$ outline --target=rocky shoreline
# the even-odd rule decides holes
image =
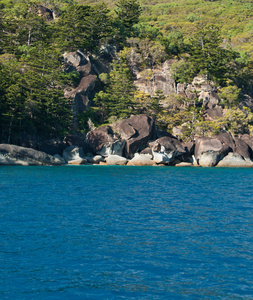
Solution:
[[[43,144],[37,149],[28,148],[15,145],[5,144],[0,144],[0,165],[49,165],[56,166],[69,164],[70,165],[117,165],[140,166],[172,166],[183,167],[187,166],[216,167],[253,167],[253,137],[246,134],[239,137],[232,137],[230,133],[224,132],[217,136],[213,137],[196,137],[195,142],[182,143],[174,136],[168,133],[156,129],[154,120],[150,117],[145,115],[135,115],[114,125],[106,125],[89,132],[84,138],[73,136],[68,136],[61,142],[51,141]]]

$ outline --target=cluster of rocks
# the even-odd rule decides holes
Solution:
[[[85,138],[69,136],[61,143],[53,145],[43,145],[44,152],[28,148],[5,144],[0,144],[0,164],[11,165],[59,165],[63,164],[78,165],[88,164],[111,165],[148,166],[164,165],[171,166],[234,167],[253,167],[253,138],[247,135],[235,138],[232,137],[229,133],[225,132],[215,137],[199,137],[194,142],[182,143],[175,137],[166,132],[162,132],[156,129],[154,121],[151,117],[144,115],[135,115],[116,124],[111,126],[103,126],[88,133]]]
[[[135,86],[141,91],[152,96],[156,94],[160,90],[165,97],[174,95],[175,97],[180,96],[183,102],[188,102],[193,104],[197,101],[200,105],[201,102],[203,106],[205,120],[212,121],[223,117],[224,112],[223,107],[219,105],[220,101],[219,97],[218,97],[215,83],[208,80],[205,75],[200,75],[195,77],[191,83],[177,83],[174,79],[172,75],[171,67],[175,60],[166,60],[160,68],[148,69],[142,72],[137,72],[135,81],[134,82]],[[241,108],[244,106],[253,110],[253,100],[250,96],[245,94],[239,106]],[[168,104],[166,98],[165,100],[161,100],[160,105],[166,108]]]
[[[102,59],[98,59],[90,55],[91,56],[84,54],[82,51],[78,50],[76,51],[63,54],[64,63],[63,61],[64,72],[78,72],[80,76],[80,81],[77,87],[64,90],[64,96],[70,100],[72,104],[72,112],[74,120],[74,129],[78,130],[78,115],[85,111],[89,108],[91,104],[91,100],[94,96],[96,91],[96,85],[100,86],[98,78],[101,73],[110,73],[110,64],[106,61],[102,61]]]
[[[135,86],[141,91],[152,96],[158,91],[161,91],[166,98],[169,95],[181,96],[182,99],[193,101],[197,100],[203,102],[206,120],[213,120],[222,117],[223,112],[222,107],[218,105],[219,99],[215,90],[214,84],[210,83],[204,76],[198,76],[194,78],[193,82],[189,83],[176,83],[171,74],[171,65],[174,61],[168,60],[159,68],[151,70],[147,69],[143,72],[137,72],[136,75]],[[108,61],[89,56],[79,50],[72,52],[63,54],[65,72],[78,72],[81,79],[77,87],[65,90],[65,97],[69,98],[72,104],[72,109],[74,120],[75,129],[78,130],[78,115],[88,109],[91,105],[91,101],[99,86],[99,75],[102,73],[110,73],[110,65]],[[167,102],[162,100],[160,104],[166,108]]]

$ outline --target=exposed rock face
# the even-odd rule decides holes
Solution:
[[[217,165],[217,164],[220,160],[220,154],[216,152],[205,152],[200,155],[198,159],[198,164],[203,167],[212,167]]]
[[[203,137],[202,138],[198,138],[195,143],[195,150],[194,154],[197,160],[203,153],[208,152],[219,152],[221,151],[223,146],[219,139],[214,138],[204,137]]]
[[[234,138],[236,147],[235,152],[240,155],[245,159],[250,159],[252,155],[252,152],[250,148],[242,139],[236,138]]]
[[[241,136],[241,140],[243,140],[250,148],[253,154],[253,137],[252,137],[247,134],[243,134],[245,135]]]
[[[166,61],[163,65],[161,69],[156,69],[154,70],[148,69],[143,73],[138,73],[137,76],[137,80],[135,81],[135,85],[142,91],[148,94],[153,95],[159,90],[162,91],[165,96],[167,96],[172,93],[176,93],[176,85],[175,81],[171,76],[170,69],[168,61]]]
[[[184,83],[179,83],[177,86],[177,94],[183,97],[183,98],[187,98],[191,100],[192,100],[197,97],[197,95],[195,87],[193,85]]]
[[[195,143],[195,149],[194,154],[197,161],[200,166],[209,167],[214,166],[229,152],[229,148],[227,145],[223,145],[219,139],[215,138],[212,138],[205,137],[201,138],[198,138]]]
[[[251,111],[253,111],[253,98],[249,95],[245,94],[242,101],[240,102],[239,107],[241,109],[243,109],[244,106],[250,108]]]
[[[5,144],[0,144],[0,165],[55,165],[60,165],[63,163],[59,159],[40,151],[35,150],[30,148],[20,147],[15,145]]]
[[[140,154],[136,153],[132,159],[127,163],[127,165],[132,166],[152,166],[156,165],[155,161],[152,160],[152,156],[148,154]]]
[[[147,154],[153,156],[152,151],[153,150],[149,147],[147,147],[141,151],[140,154]]]
[[[193,82],[193,85],[199,86],[206,85],[208,84],[207,79],[205,75],[199,75],[194,78],[192,84]]]
[[[216,92],[212,91],[204,91],[202,90],[199,97],[199,100],[203,100],[203,105],[207,108],[211,109],[218,105],[219,99]]]
[[[121,156],[115,155],[110,155],[105,159],[108,166],[109,165],[125,165],[127,163],[127,159]]]
[[[55,154],[53,157],[61,161],[62,164],[66,164],[66,161],[62,158],[64,157],[59,156],[61,155]]]
[[[217,137],[221,142],[221,143],[226,145],[230,148],[231,148],[233,152],[235,152],[236,146],[234,141],[233,138],[230,133],[226,132],[222,133],[220,133]]]
[[[39,16],[43,16],[46,20],[50,21],[54,19],[53,12],[54,11],[52,11],[48,8],[44,6],[40,5],[38,7],[38,14]]]
[[[204,117],[206,121],[213,121],[223,117],[223,110],[221,106],[216,105],[214,108],[209,108],[205,109],[205,113]]]
[[[145,148],[148,141],[152,139],[155,133],[155,126],[154,121],[152,118],[145,115],[134,115],[129,118],[122,121],[122,122],[118,123],[115,129],[120,135],[121,139],[126,141],[125,150],[124,148],[124,153],[126,157],[133,157],[134,153]]]
[[[92,74],[96,74],[98,76],[102,73],[109,73],[111,70],[111,66],[108,60],[98,59],[94,60],[94,58],[91,58],[92,66],[91,64],[92,69],[92,71],[91,69]]]
[[[67,53],[66,52],[63,56],[65,64],[65,71],[69,72],[74,71],[80,72],[83,76],[89,75],[92,67],[91,64],[89,57],[87,56],[79,50],[78,51]]]
[[[181,143],[176,139],[167,136],[157,139],[152,147],[153,159],[156,163],[161,164],[159,163],[166,164],[171,163],[174,159],[176,157],[186,153],[186,152]]]
[[[217,165],[217,167],[253,167],[253,163],[251,160],[247,159],[246,160],[242,158],[243,157],[236,153],[228,153],[228,155],[223,158]]]
[[[92,151],[94,154],[98,154],[104,156],[113,155],[113,154],[117,155],[122,156],[123,150],[125,145],[125,141],[124,140],[120,140],[115,136],[111,127],[109,126],[103,126],[99,128],[89,132],[87,135],[86,140],[90,147],[91,147]]]
[[[92,65],[88,56],[87,56],[79,50],[77,51],[63,54],[65,64],[64,67],[66,72],[70,72],[77,71],[81,75],[81,79],[79,85],[75,88],[71,90],[65,90],[65,97],[70,98],[72,103],[72,111],[74,119],[74,127],[77,131],[78,127],[78,123],[77,116],[88,109],[90,105],[90,98],[94,95],[94,91],[95,85],[97,81],[97,76],[92,74]]]
[[[185,90],[187,86],[187,84],[185,83],[179,83],[178,82],[177,87],[176,93],[181,96],[185,98],[186,98]]]
[[[83,162],[87,161],[84,159],[84,155],[83,150],[82,148],[75,145],[74,145],[67,147],[63,152],[63,157],[66,162],[71,163],[71,160],[73,165],[73,161],[79,162],[81,162],[77,164],[85,163]]]
[[[73,115],[75,116],[80,113],[87,110],[90,106],[90,102],[89,98],[93,91],[97,78],[95,75],[88,75],[84,77],[83,77],[80,82],[77,88],[74,89],[70,91],[65,91],[65,97],[74,99],[73,102]]]
[[[193,85],[188,85],[184,92],[185,92],[186,98],[191,99],[189,100],[193,100],[198,97],[197,96],[197,95],[195,87],[191,86]]]
[[[186,152],[186,153],[190,155],[190,156],[194,154],[195,144],[194,142],[185,142],[187,143],[183,143],[182,146]]]
[[[93,157],[89,159],[88,158],[88,162],[95,164],[99,164],[99,163],[104,161],[104,159],[101,155],[97,155]]]

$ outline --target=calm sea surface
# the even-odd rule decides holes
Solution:
[[[97,166],[35,167],[6,167],[0,166],[0,299],[253,299],[253,169],[179,168],[167,167],[119,167]]]

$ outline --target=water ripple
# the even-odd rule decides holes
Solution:
[[[79,167],[0,167],[0,205],[1,209],[0,246],[0,299],[253,299],[253,188],[251,182],[253,169],[177,168],[77,166]]]

